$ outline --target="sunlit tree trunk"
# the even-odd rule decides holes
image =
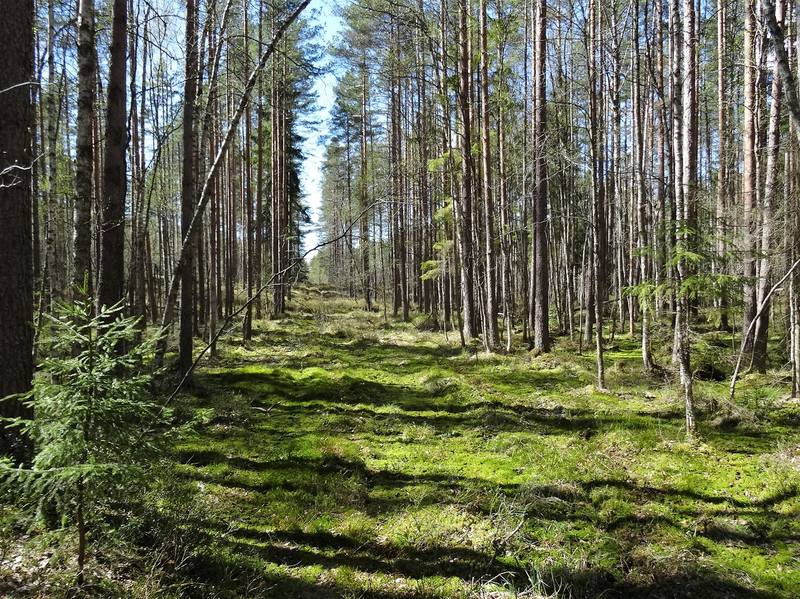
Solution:
[[[633,5],[633,41],[632,53],[634,74],[634,93],[633,98],[635,145],[634,170],[638,224],[637,247],[639,258],[640,280],[644,283],[648,281],[648,266],[646,249],[648,245],[648,224],[646,204],[644,117],[642,86],[642,74],[640,58],[639,25],[639,5],[636,1]],[[653,368],[650,344],[649,309],[649,299],[640,294],[641,331],[642,335],[641,342],[643,365],[644,369],[648,371]]]
[[[744,278],[743,295],[743,309],[742,332],[747,331],[756,311],[756,302],[754,281],[755,273],[753,222],[753,212],[757,186],[756,167],[756,88],[757,70],[755,56],[756,12],[755,0],[744,0],[744,92],[742,136],[743,149],[742,192],[742,274]],[[745,343],[745,352],[752,352],[752,336]]]
[[[546,95],[547,85],[547,5],[546,0],[538,0],[536,4],[534,80],[535,91],[534,102],[534,162],[535,166],[534,189],[534,242],[533,249],[535,282],[534,299],[533,350],[548,352],[550,348],[549,315],[550,275],[550,261],[548,235],[549,205],[548,198],[548,175],[546,149],[547,127]]]
[[[763,202],[761,208],[761,256],[758,262],[758,276],[756,288],[756,304],[761,313],[756,324],[753,347],[753,368],[760,372],[765,372],[767,364],[768,337],[770,308],[761,309],[769,301],[767,295],[771,285],[771,260],[770,253],[772,246],[773,218],[773,208],[776,199],[780,145],[780,134],[782,103],[782,85],[777,61],[773,67],[770,111],[767,138],[767,155],[765,181],[763,191]],[[783,19],[783,4],[781,0],[776,1],[776,19],[780,25]]]

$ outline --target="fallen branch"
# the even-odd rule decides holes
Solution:
[[[798,259],[787,272],[770,290],[762,301],[756,314],[750,323],[745,333],[742,338],[741,344],[736,364],[730,384],[729,401],[732,404],[734,400],[736,385],[741,365],[746,344],[755,326],[762,314],[769,304],[769,300],[775,292],[791,275],[800,263],[800,259]]]

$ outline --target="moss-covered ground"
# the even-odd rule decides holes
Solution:
[[[194,492],[192,525],[201,543],[181,567],[182,593],[192,596],[337,597],[695,597],[800,597],[799,408],[785,400],[787,384],[778,374],[745,377],[740,387],[736,427],[712,426],[711,417],[701,418],[701,442],[690,446],[684,440],[682,407],[669,380],[642,375],[636,342],[617,335],[608,353],[608,393],[593,388],[593,353],[579,354],[575,343],[562,339],[550,355],[533,356],[521,347],[508,356],[461,351],[452,333],[449,338],[362,311],[356,303],[312,290],[301,291],[286,319],[257,322],[253,341],[244,345],[233,335],[198,373],[196,390],[179,397],[180,406],[201,415],[204,425],[175,449],[176,477]],[[698,382],[699,407],[705,410],[725,395],[726,382]]]
[[[403,324],[322,289],[299,289],[285,319],[256,321],[253,341],[243,344],[237,329],[223,339],[218,357],[203,362],[193,387],[173,401],[176,419],[199,422],[154,472],[151,487],[105,518],[90,517],[106,525],[90,534],[89,584],[75,591],[75,531],[69,520],[50,531],[0,502],[0,597],[208,597],[327,598],[696,597],[800,597],[800,405],[787,400],[788,382],[782,370],[742,378],[735,407],[724,403],[735,341],[731,335],[697,329],[692,334],[701,439],[692,445],[685,442],[682,405],[666,371],[644,375],[636,340],[619,334],[609,339],[607,355],[608,392],[594,389],[594,355],[567,338],[558,338],[553,353],[535,356],[518,343],[509,355],[460,350],[457,334],[432,333],[423,319]],[[669,328],[655,331],[658,363],[669,364]],[[779,368],[781,341],[774,339],[772,357]]]

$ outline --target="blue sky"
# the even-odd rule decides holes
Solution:
[[[317,96],[317,104],[315,112],[310,119],[319,123],[318,127],[305,129],[302,133],[306,139],[303,148],[305,158],[300,177],[302,189],[306,197],[306,202],[310,206],[313,224],[306,232],[304,243],[306,249],[316,246],[320,239],[318,228],[322,198],[322,169],[325,151],[323,140],[328,133],[329,114],[334,102],[334,91],[336,78],[333,72],[329,72],[317,79],[314,85],[314,91]],[[342,20],[336,15],[337,3],[330,0],[314,0],[310,7],[314,10],[310,14],[312,22],[322,26],[320,42],[327,46],[334,42],[342,30]],[[308,261],[314,256],[309,254]]]

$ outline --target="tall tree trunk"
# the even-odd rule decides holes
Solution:
[[[676,156],[680,155],[680,168],[677,164],[675,169],[679,181],[676,185],[676,235],[679,245],[677,265],[676,332],[676,345],[680,380],[685,406],[686,437],[693,439],[696,430],[693,394],[693,383],[690,363],[689,314],[690,305],[688,293],[682,291],[682,286],[689,275],[689,269],[683,253],[688,250],[692,239],[689,230],[691,213],[695,190],[696,163],[693,156],[697,135],[696,120],[694,116],[693,100],[695,76],[694,0],[684,0],[683,23],[683,48],[680,52],[675,30],[680,19],[677,0],[673,0],[671,17],[675,49],[673,71],[682,84],[683,97],[681,126],[682,132],[681,143],[676,143]],[[680,93],[679,89],[674,89],[675,96]]]
[[[473,227],[472,216],[472,162],[470,93],[471,87],[471,77],[469,41],[469,13],[466,0],[459,0],[458,28],[459,48],[458,59],[459,85],[458,96],[460,121],[461,183],[458,211],[459,217],[459,250],[461,262],[461,288],[463,319],[463,336],[466,341],[471,340],[475,334],[473,271],[472,231]]]
[[[252,111],[252,103],[248,103],[244,118],[242,140],[242,167],[243,171],[242,194],[244,224],[243,225],[243,269],[246,294],[246,306],[243,324],[243,339],[249,341],[252,337],[253,306],[251,301],[253,297],[255,276],[254,247],[254,224],[253,209],[251,145]],[[249,39],[249,19],[248,0],[243,0],[242,6],[243,16],[243,73],[246,73],[250,66]]]
[[[185,239],[188,234],[194,211],[195,189],[195,128],[194,124],[198,69],[197,26],[197,9],[195,0],[186,0],[186,26],[185,33],[186,55],[184,93],[182,142],[183,150],[181,189],[181,237]],[[181,292],[179,350],[179,371],[181,375],[188,374],[192,364],[194,321],[194,252],[195,246],[190,244],[184,257],[184,268],[181,275]]]
[[[495,348],[499,342],[497,315],[495,279],[496,271],[496,259],[494,249],[495,236],[493,190],[492,185],[492,163],[490,133],[489,96],[489,73],[487,0],[480,0],[480,88],[481,122],[482,189],[485,215],[484,223],[485,261],[485,317],[487,326],[484,332],[486,345],[491,348]]]
[[[59,208],[58,189],[58,134],[60,115],[60,91],[56,79],[55,59],[56,47],[56,34],[54,0],[47,0],[47,33],[48,37],[47,54],[47,69],[48,75],[47,92],[45,96],[46,112],[47,179],[46,228],[46,244],[45,267],[47,290],[47,302],[52,310],[53,303],[59,300],[61,291],[59,284],[60,275],[57,256]]]
[[[359,226],[360,232],[360,250],[362,261],[362,283],[366,309],[372,311],[372,303],[369,252],[369,217],[368,206],[369,202],[367,180],[367,144],[368,126],[367,97],[368,75],[366,58],[364,54],[361,66],[362,87],[361,92],[361,118],[360,163],[359,189],[361,217]]]
[[[761,256],[758,263],[757,298],[757,306],[761,307],[766,300],[771,284],[771,268],[770,251],[772,243],[773,215],[773,207],[775,203],[780,145],[780,127],[782,104],[782,88],[778,62],[773,67],[770,111],[767,141],[767,158],[761,217]],[[767,350],[769,317],[770,309],[762,309],[756,325],[753,347],[753,368],[760,372],[765,372],[767,364]],[[783,19],[783,6],[781,0],[776,1],[776,20],[780,25]]]
[[[535,61],[534,134],[535,193],[534,206],[534,255],[535,289],[533,335],[533,349],[542,352],[550,351],[549,319],[550,265],[548,234],[549,211],[547,158],[545,145],[547,133],[547,122],[546,101],[547,79],[546,67],[547,61],[547,0],[537,0],[537,7],[535,31]]]
[[[126,165],[127,131],[126,94],[127,27],[128,13],[127,0],[114,0],[113,10],[107,107],[106,105],[106,142],[104,156],[102,202],[101,245],[98,284],[98,306],[113,306],[124,299],[124,243],[126,186],[127,182]]]
[[[255,274],[255,287],[260,289],[262,285],[262,254],[263,250],[264,210],[264,178],[265,170],[263,129],[264,123],[264,77],[259,77],[258,90],[257,125],[257,143],[258,154],[256,184],[256,202],[254,252]],[[263,51],[264,0],[259,0],[258,17],[258,54],[260,55]],[[255,304],[255,315],[257,319],[262,319],[263,303],[260,295]]]
[[[0,344],[0,398],[30,390],[33,374],[33,268],[31,170],[32,166],[32,131],[34,120],[31,86],[34,78],[34,0],[10,0],[3,5],[4,14],[0,22],[0,90],[3,90],[0,105],[0,183],[0,254],[4,261],[0,274],[0,332],[4,341]],[[29,448],[17,429],[0,425],[0,454],[10,454],[18,463],[27,460]],[[17,400],[0,401],[0,418],[32,418],[32,410]]]
[[[727,250],[726,235],[726,211],[728,206],[729,184],[728,156],[729,146],[729,135],[728,126],[729,120],[727,64],[727,0],[717,0],[717,58],[718,126],[718,167],[715,221],[716,221],[715,233],[717,237],[715,266],[718,273],[724,272],[727,261],[725,255]],[[719,300],[720,314],[720,328],[725,331],[729,330],[729,302],[727,292],[723,289]]]
[[[598,0],[590,0],[589,11],[589,97],[590,111],[589,117],[592,182],[590,193],[592,215],[592,261],[591,270],[593,305],[593,316],[595,328],[595,337],[597,389],[606,389],[605,376],[603,337],[603,309],[605,293],[606,225],[605,188],[603,158],[602,109],[601,105],[602,89],[602,77],[599,75],[602,47],[599,43],[601,7]],[[587,331],[590,330],[589,321],[587,315]]]
[[[744,32],[744,92],[742,140],[743,146],[742,205],[742,259],[744,283],[743,290],[744,307],[743,311],[742,332],[747,331],[756,311],[756,299],[754,281],[755,271],[753,223],[753,212],[757,186],[756,165],[756,90],[757,68],[755,59],[756,11],[755,0],[746,0],[744,6],[745,27]],[[745,343],[745,353],[752,351],[752,340]]]
[[[639,257],[640,280],[643,284],[648,280],[646,247],[648,243],[647,231],[648,227],[646,205],[645,156],[643,95],[642,91],[639,32],[639,2],[634,2],[633,31],[634,40],[632,49],[634,76],[634,91],[633,102],[634,106],[635,154],[634,160],[637,213],[638,223],[637,246]],[[641,347],[642,351],[643,366],[646,371],[651,371],[653,366],[650,345],[649,316],[649,298],[641,296],[640,305],[642,337]]]

